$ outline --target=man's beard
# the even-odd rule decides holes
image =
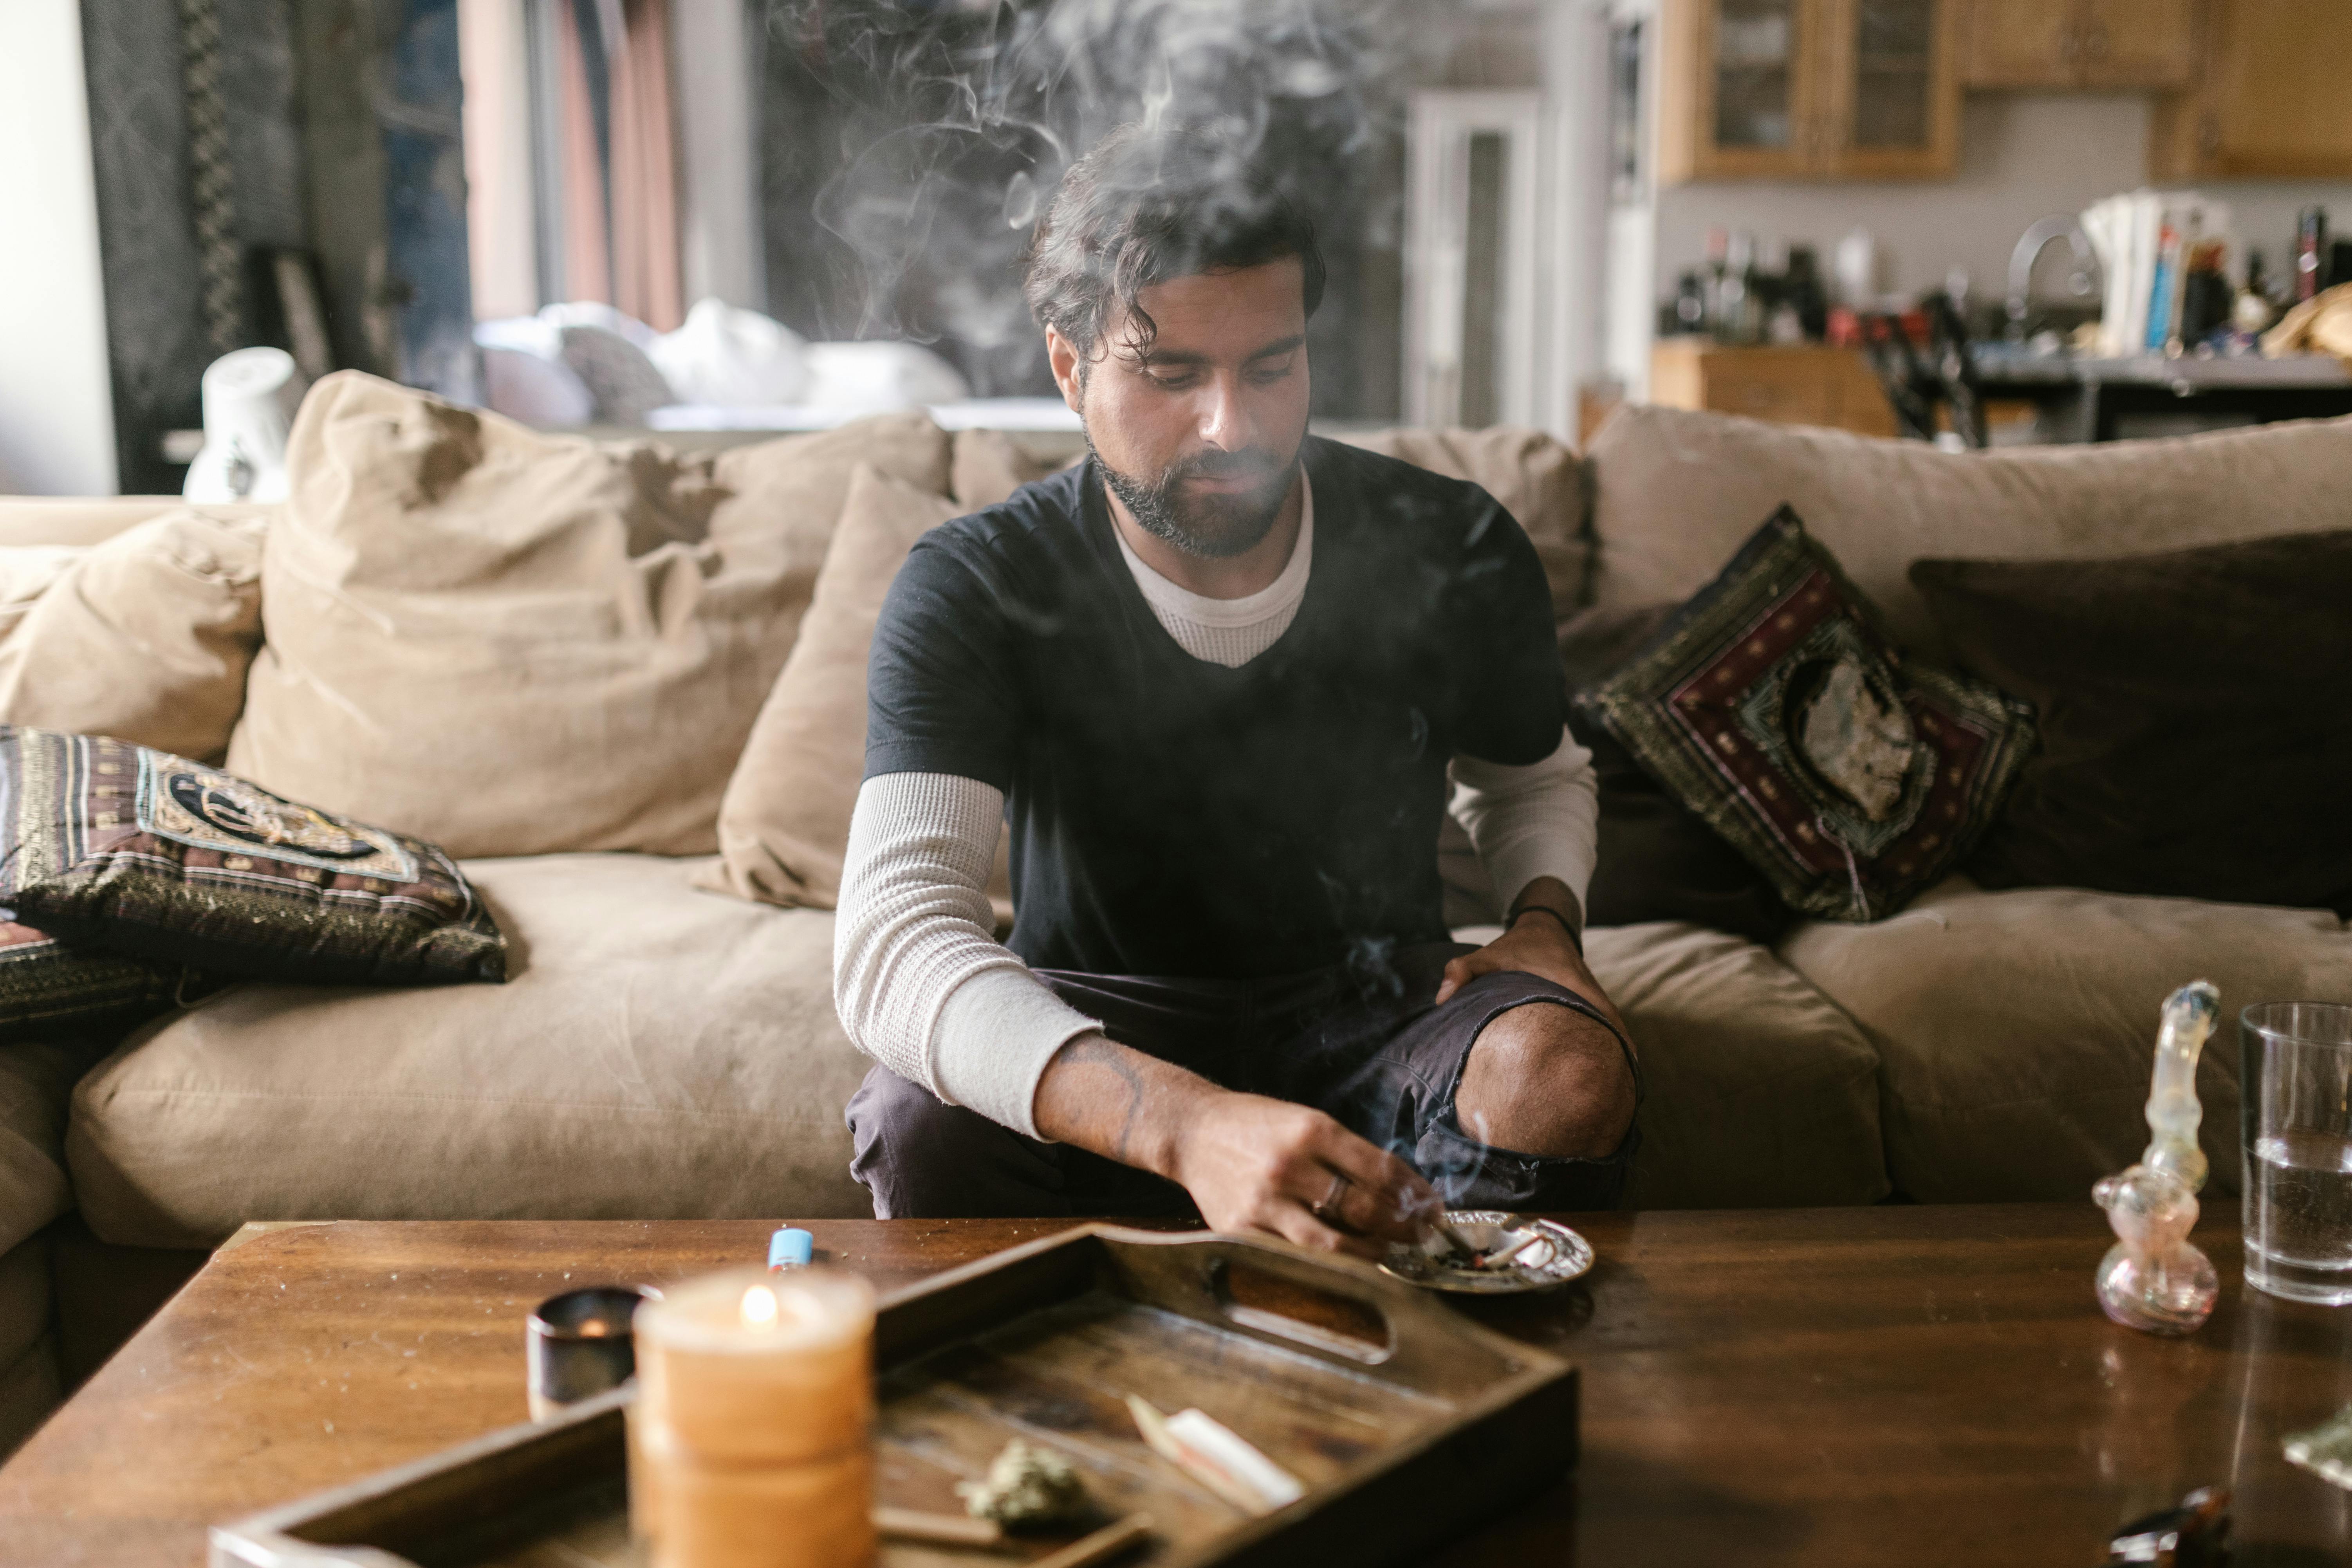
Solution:
[[[1244,554],[1268,536],[1282,509],[1298,459],[1295,450],[1286,461],[1270,462],[1263,453],[1202,453],[1172,465],[1148,481],[1120,472],[1104,459],[1087,434],[1087,446],[1111,490],[1145,531],[1186,554],[1203,559],[1227,559]],[[1194,497],[1185,495],[1185,481],[1197,476],[1222,477],[1266,470],[1265,482],[1244,491]]]

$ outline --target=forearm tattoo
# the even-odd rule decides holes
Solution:
[[[1064,1059],[1076,1063],[1090,1063],[1104,1066],[1117,1075],[1126,1088],[1126,1103],[1112,1149],[1112,1157],[1128,1163],[1130,1138],[1144,1093],[1142,1077],[1130,1058],[1128,1049],[1097,1036],[1074,1041],[1064,1052]]]

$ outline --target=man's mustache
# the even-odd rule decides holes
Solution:
[[[1281,462],[1272,455],[1259,452],[1210,453],[1181,460],[1162,473],[1162,486],[1170,486],[1194,478],[1223,479],[1254,478],[1271,479],[1282,469]]]

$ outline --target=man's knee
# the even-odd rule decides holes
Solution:
[[[1060,1177],[1049,1149],[968,1109],[946,1104],[924,1088],[878,1066],[872,1069],[848,1103],[845,1115],[853,1141],[851,1173],[869,1192],[877,1217],[1015,1217],[1061,1213]]]
[[[1530,999],[1495,1016],[1474,1039],[1456,1094],[1457,1118],[1465,1131],[1494,1145],[1525,1153],[1564,1158],[1603,1159],[1617,1150],[1632,1122],[1638,1099],[1632,1064],[1624,1047],[1610,1026],[1580,1010],[1555,1002]]]

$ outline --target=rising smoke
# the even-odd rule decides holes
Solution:
[[[1063,169],[1112,127],[1166,116],[1206,125],[1273,165],[1334,246],[1334,292],[1343,316],[1349,293],[1349,247],[1393,245],[1393,195],[1366,171],[1397,143],[1405,83],[1421,63],[1432,28],[1413,25],[1420,0],[768,0],[766,25],[771,58],[782,52],[800,90],[823,95],[824,113],[797,117],[802,137],[828,137],[829,145],[796,150],[815,178],[784,199],[833,242],[829,255],[790,234],[797,212],[773,213],[770,225],[786,237],[771,271],[823,267],[831,276],[780,279],[771,293],[822,318],[806,323],[826,336],[908,336],[950,353],[982,394],[1046,390],[1042,349],[1017,289],[1016,258]]]

